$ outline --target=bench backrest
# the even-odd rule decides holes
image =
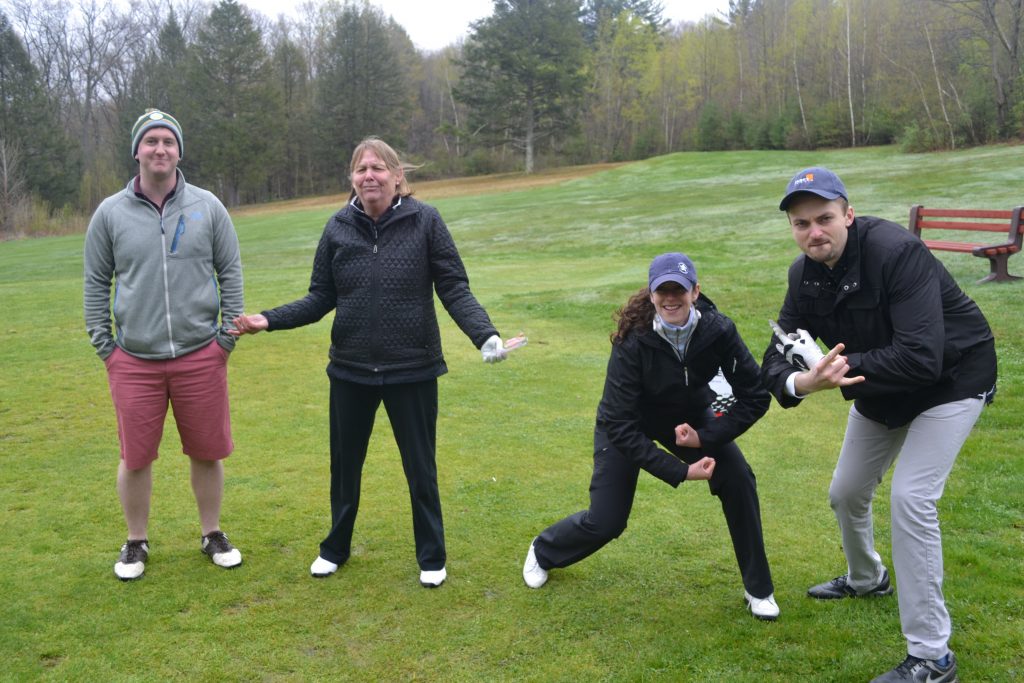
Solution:
[[[968,231],[980,231],[1006,233],[1008,242],[1013,242],[1020,246],[1024,232],[1024,206],[1019,206],[1011,210],[956,209],[926,208],[920,205],[912,206],[908,228],[920,238],[922,229],[938,229]]]

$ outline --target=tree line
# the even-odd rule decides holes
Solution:
[[[129,128],[146,107],[165,109],[182,121],[186,143],[181,166],[188,179],[214,191],[230,206],[336,191],[347,187],[347,162],[354,145],[366,135],[380,135],[421,166],[420,178],[480,174],[570,164],[637,159],[680,150],[803,149],[897,143],[919,152],[1013,139],[1024,129],[1024,94],[1021,83],[1024,0],[731,0],[728,13],[674,26],[665,21],[658,0],[494,0],[492,15],[474,23],[466,39],[436,52],[417,50],[399,21],[366,0],[306,2],[296,18],[263,16],[231,0],[115,3],[111,0],[0,0],[0,232],[17,233],[26,223],[88,213],[136,172],[129,150]]]

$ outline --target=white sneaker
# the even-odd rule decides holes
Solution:
[[[774,598],[774,593],[764,598],[756,598],[744,590],[744,597],[747,607],[753,616],[759,619],[769,621],[773,621],[779,617],[780,610]]]
[[[532,542],[523,567],[523,577],[527,586],[534,589],[542,587],[548,579],[548,572],[541,567],[536,559],[534,545]]]
[[[319,578],[323,578],[331,575],[337,571],[340,566],[319,556],[318,556],[310,566],[310,572],[313,577]]]
[[[443,567],[439,570],[421,570],[420,575],[420,583],[425,587],[433,588],[439,586],[445,582],[447,576],[446,572],[446,568]]]

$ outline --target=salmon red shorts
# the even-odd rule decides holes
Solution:
[[[188,456],[203,460],[218,460],[227,457],[234,450],[231,436],[227,378],[227,352],[214,340],[209,345],[179,358],[163,360],[138,359],[118,347],[105,361],[111,392],[117,418],[121,455],[127,468],[133,470],[143,468],[157,459],[168,406],[172,407],[183,451]]]

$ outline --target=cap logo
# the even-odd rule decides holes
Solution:
[[[794,182],[794,186],[798,186],[805,183],[813,182],[814,178],[813,173],[807,173],[803,178],[799,179]]]
[[[151,120],[159,120],[164,118],[163,114],[160,112],[152,112],[149,116],[150,121]]]
[[[688,274],[689,270],[687,266],[684,262],[680,262],[679,264],[678,262],[678,268],[680,272],[681,273],[685,275]]]

